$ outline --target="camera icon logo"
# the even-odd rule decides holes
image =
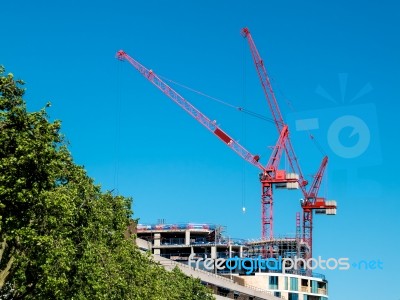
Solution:
[[[319,145],[334,163],[337,168],[344,169],[369,166],[373,166],[381,164],[381,147],[379,139],[379,133],[378,120],[376,108],[374,103],[354,104],[354,102],[372,90],[371,84],[367,84],[349,101],[345,101],[345,97],[347,80],[347,74],[339,74],[340,84],[342,97],[342,101],[337,101],[327,92],[320,86],[316,89],[316,93],[336,104],[328,108],[292,113],[287,116],[289,123],[289,127],[298,132],[307,132],[317,140]]]
[[[329,128],[327,133],[327,137],[328,143],[333,152],[339,156],[345,158],[355,158],[363,154],[367,149],[369,147],[371,136],[368,125],[362,119],[357,116],[351,115],[347,115],[339,117],[333,121]],[[340,133],[346,128],[352,128],[349,138],[351,138],[358,134],[358,140],[354,145],[344,145],[340,138]]]

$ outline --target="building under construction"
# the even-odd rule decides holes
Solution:
[[[184,270],[201,271],[203,275],[207,273],[206,279],[202,279],[203,283],[213,289],[214,293],[221,299],[229,298],[238,299],[278,299],[301,300],[323,300],[328,299],[328,283],[323,275],[311,272],[303,265],[299,265],[295,268],[282,267],[285,259],[305,258],[310,249],[308,245],[300,239],[295,237],[291,238],[285,237],[268,240],[251,241],[225,238],[223,234],[223,227],[213,225],[188,223],[190,224],[162,224],[148,225],[138,224],[137,229],[138,246],[144,250],[151,251],[155,259],[166,266],[177,266]],[[269,268],[254,268],[255,264],[260,257],[268,257],[269,261],[274,261],[276,265]],[[231,260],[243,260],[241,265],[228,265]]]

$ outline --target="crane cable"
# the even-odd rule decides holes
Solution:
[[[221,104],[239,111],[257,118],[273,123],[275,123],[274,120],[263,115],[249,110],[243,107],[237,106],[234,105],[215,97],[206,94],[200,91],[194,89],[182,84],[167,78],[163,76],[158,75],[158,77],[162,78],[164,80],[181,87],[197,94],[212,100]]]
[[[271,81],[273,82],[275,89],[277,89],[282,98],[284,99],[286,103],[290,110],[294,113],[298,112],[294,107],[291,101],[288,99],[280,88],[276,81],[275,81],[273,77],[271,77]],[[326,153],[322,146],[315,137],[310,131],[308,128],[306,131],[308,133],[309,137],[312,141],[314,144],[314,145],[323,156],[326,156]]]
[[[203,92],[196,90],[185,85],[172,80],[167,78],[163,76],[158,76],[161,78],[171,83],[181,87],[195,93],[204,97],[212,100],[225,106],[232,108],[236,110],[254,117],[268,122],[275,123],[274,120],[256,112],[252,111],[240,106],[236,106],[232,104],[215,97],[208,95]],[[290,110],[295,113],[297,111],[294,107],[289,99],[287,98],[279,87],[279,86],[271,76],[271,80],[277,88],[278,91],[285,101]],[[320,153],[325,156],[326,154],[321,144],[317,140],[314,135],[309,131],[311,130],[306,130],[310,138]]]
[[[114,166],[113,191],[115,195],[119,195],[119,178],[120,158],[120,154],[121,132],[121,121],[122,105],[123,91],[122,93],[121,75],[122,73],[121,64],[117,64],[117,71],[116,69],[117,76],[115,76],[117,83],[117,100],[115,103],[115,128],[114,151]]]
[[[172,80],[167,78],[163,76],[158,76],[162,79],[176,85],[209,99],[228,107],[232,108],[236,110],[249,115],[265,121],[270,122],[275,124],[274,120],[263,115],[252,111],[240,106],[236,106],[232,104],[215,97],[205,94],[205,93],[189,87],[185,85]],[[273,77],[270,77],[271,80],[284,100],[285,100],[286,104],[292,112],[296,113],[298,111],[294,107],[289,99],[285,95],[282,91],[279,86],[276,82]],[[326,153],[321,145],[310,131],[311,130],[306,130],[310,139],[319,152],[324,156],[326,156]],[[242,196],[242,211],[245,212],[245,203],[244,196]],[[243,89],[244,96],[245,98],[245,89]],[[243,69],[244,74],[246,69]],[[246,177],[244,173],[243,178]],[[244,127],[244,120],[243,125]],[[244,189],[243,192],[244,195]]]
[[[245,132],[246,124],[245,114],[255,117],[268,122],[274,123],[274,120],[272,118],[268,118],[258,113],[249,110],[243,107],[245,105],[246,95],[246,91],[245,72],[246,74],[245,66],[245,62],[243,65],[243,101],[242,99],[243,106],[239,107],[231,104],[218,98],[208,95],[203,92],[196,90],[185,85],[172,80],[167,78],[163,76],[159,76],[160,78],[173,84],[181,87],[197,94],[207,98],[225,106],[232,108],[243,113],[242,118],[242,124],[243,140],[246,141],[246,136]],[[246,171],[245,173],[246,167],[245,162],[243,161],[242,184],[242,206],[241,208],[243,213],[246,213]]]
[[[242,213],[245,214],[246,212],[246,165],[245,161],[242,161],[242,181],[241,179],[242,187],[242,204]],[[244,47],[243,48],[243,60],[242,58],[243,66],[243,71],[242,100],[242,107],[246,106],[246,91],[247,93],[246,86],[246,69],[245,56],[246,58],[245,51],[246,46],[243,42]],[[246,119],[246,115],[245,114],[241,114],[242,122],[242,128],[243,140],[245,144],[246,142],[246,130],[247,126]]]

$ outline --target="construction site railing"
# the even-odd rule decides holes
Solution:
[[[250,285],[247,284],[241,285],[229,278],[215,274],[215,273],[210,272],[197,268],[178,262],[170,260],[169,261],[163,260],[157,261],[166,267],[166,265],[182,267],[197,271],[207,275],[208,276],[217,278],[221,280],[224,280],[239,286],[243,286],[250,289],[270,295],[274,294],[270,291]],[[281,296],[277,298],[285,299],[287,299],[283,296]]]

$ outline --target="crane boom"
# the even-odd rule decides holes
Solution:
[[[328,161],[328,157],[326,156],[325,156],[322,161],[319,169],[317,173],[314,177],[314,179],[309,191],[308,194],[307,200],[309,200],[317,198],[317,197],[322,180]]]
[[[152,70],[149,70],[122,50],[117,52],[116,57],[120,60],[126,60],[142,74],[147,79],[154,85],[189,114],[201,124],[216,136],[241,157],[245,160],[257,167],[264,173],[265,169],[259,162],[259,156],[252,154],[226,133],[218,126],[215,121],[212,121],[189,102],[158,77]]]
[[[247,39],[255,66],[263,89],[274,120],[278,130],[279,135],[283,128],[285,124],[274,94],[270,81],[265,68],[264,63],[256,47],[248,28],[242,28],[242,35]]]
[[[248,28],[242,28],[242,35],[247,39],[256,68],[265,96],[273,117],[276,126],[279,134],[280,134],[285,124],[276,99],[273,90],[263,61],[256,47]],[[306,196],[307,192],[305,187],[308,183],[304,177],[299,164],[289,137],[286,141],[286,145],[285,150],[291,167],[293,171],[299,175],[299,185],[304,195]]]
[[[266,168],[268,171],[272,171],[274,172],[278,169],[282,153],[285,147],[285,144],[287,140],[288,136],[288,126],[285,125],[282,130],[279,137],[277,142],[273,150]]]

